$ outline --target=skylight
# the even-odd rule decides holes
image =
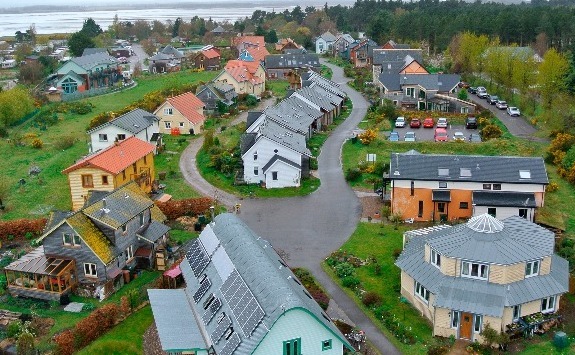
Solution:
[[[467,168],[460,168],[460,177],[470,177],[472,176],[471,172],[471,169]]]
[[[449,176],[449,168],[438,168],[438,176]]]
[[[520,179],[531,179],[531,175],[530,170],[520,170],[519,173]]]

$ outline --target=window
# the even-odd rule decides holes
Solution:
[[[168,115],[172,115],[173,113],[173,108],[164,108],[164,114]]]
[[[123,179],[125,180],[126,178],[126,172],[124,169],[122,172]]]
[[[487,280],[488,278],[488,265],[485,264],[473,263],[465,261],[462,261],[462,265],[461,274],[462,277],[466,277]]]
[[[518,212],[519,217],[521,217],[525,219],[527,219],[528,214],[528,210],[523,208],[520,208]]]
[[[491,184],[483,184],[483,189],[486,190],[491,190]]]
[[[414,181],[411,181],[410,186],[410,195],[413,196],[414,196]]]
[[[460,202],[460,204],[459,208],[462,209],[468,209],[468,202]]]
[[[418,217],[422,217],[423,215],[423,201],[419,201],[418,206]]]
[[[254,167],[254,175],[257,175],[255,176],[259,175],[259,168],[258,167]]]
[[[258,153],[256,150],[253,154],[253,160],[256,161],[258,157]]]
[[[531,175],[530,170],[521,170],[519,171],[520,179],[531,179]]]
[[[297,339],[288,340],[283,342],[283,355],[301,355],[301,338],[297,338]]]
[[[127,225],[125,224],[126,225],[122,225],[121,228],[123,234],[126,234],[127,232]]]
[[[108,140],[107,134],[99,134],[99,141],[102,142],[107,142]]]
[[[69,246],[80,246],[80,238],[79,236],[72,233],[63,233],[63,244]]]
[[[82,187],[86,188],[90,188],[93,187],[93,179],[92,175],[81,175],[82,183]]]
[[[132,259],[134,257],[133,252],[133,245],[130,245],[125,251],[125,260],[128,261]]]
[[[460,314],[460,312],[456,311],[452,311],[452,320],[451,324],[452,328],[458,328],[459,324]]]
[[[272,173],[272,180],[277,181],[278,179],[278,173],[279,172],[275,171],[273,172]]]
[[[406,88],[406,96],[410,97],[415,98],[415,88]]]
[[[430,258],[431,264],[436,265],[434,266],[440,267],[441,265],[441,258],[440,254],[435,251],[436,250],[431,249]]]
[[[493,217],[496,217],[496,208],[492,207],[491,207],[487,209],[487,213]]]
[[[96,264],[88,263],[84,263],[84,270],[85,276],[92,277],[97,277],[97,268]]]
[[[164,121],[165,128],[167,129],[171,129],[171,122],[169,121]]]
[[[482,321],[482,317],[483,316],[475,314],[477,315],[474,315],[474,331],[475,333],[479,333],[481,330]]]
[[[438,212],[443,213],[445,212],[446,203],[442,202],[439,202],[438,205]]]
[[[460,177],[470,177],[472,176],[471,172],[471,169],[467,168],[460,168]]]
[[[330,339],[328,340],[326,340],[322,341],[322,351],[328,350],[332,349],[332,340]]]
[[[121,141],[126,139],[126,135],[124,134],[118,134],[117,137],[118,141]]]
[[[182,128],[184,127],[184,122],[179,122],[179,127],[183,127]]]
[[[553,312],[555,309],[555,296],[550,296],[552,297],[544,298],[541,301],[541,312]]]
[[[521,316],[521,305],[517,305],[513,306],[513,321],[518,321]]]
[[[429,299],[429,291],[420,284],[419,282],[415,281],[415,294],[421,298],[426,303],[428,303]]]
[[[503,185],[500,184],[493,184],[492,186],[493,190],[501,190],[501,186]]]
[[[137,163],[133,163],[132,165],[133,169],[133,173],[136,174],[137,172]]]
[[[448,187],[448,183],[446,182],[439,182],[439,188],[446,188]]]
[[[461,111],[460,109],[461,113],[462,113],[464,114],[469,113],[469,108],[467,107],[461,107]]]
[[[449,176],[449,168],[438,168],[438,176]]]
[[[145,222],[144,214],[143,212],[139,214],[139,218],[140,226],[143,226]]]
[[[62,90],[66,93],[72,93],[77,91],[78,89],[78,85],[73,79],[69,78],[66,78],[62,83]]]
[[[526,263],[525,276],[526,278],[529,277],[538,275],[540,266],[540,261],[538,260],[534,261],[531,261]]]
[[[103,175],[101,176],[102,182],[103,185],[107,185],[109,184],[108,180],[108,176],[107,175]]]

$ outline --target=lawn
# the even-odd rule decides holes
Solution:
[[[20,218],[34,218],[45,216],[51,209],[70,210],[71,202],[67,177],[60,172],[88,153],[88,137],[85,132],[89,122],[94,116],[102,112],[118,110],[141,98],[148,92],[177,86],[185,83],[207,81],[217,74],[213,72],[194,73],[189,71],[169,74],[145,76],[139,79],[137,86],[122,92],[86,99],[94,105],[93,111],[87,115],[71,114],[59,114],[57,123],[43,131],[35,127],[28,121],[10,129],[11,138],[16,133],[24,136],[25,146],[17,146],[4,139],[0,141],[0,150],[5,152],[0,162],[0,169],[3,173],[3,178],[0,182],[0,192],[4,195],[3,202],[6,208],[0,215],[0,219],[5,220]],[[40,150],[31,147],[30,142],[37,137],[43,141],[43,146]],[[29,176],[28,171],[33,166],[38,166],[43,170],[37,177]],[[73,146],[61,149],[59,144],[68,137],[74,140]],[[18,182],[23,178],[23,185]]]
[[[266,84],[267,89],[272,91],[274,96],[278,97],[278,98],[282,99],[287,95],[287,91],[289,88],[289,82],[286,80],[268,80],[267,79]]]
[[[167,177],[163,180],[160,179],[160,183],[166,185],[164,192],[171,195],[173,199],[177,200],[196,197],[200,196],[186,181],[181,172],[179,167],[179,163],[182,153],[191,141],[199,137],[186,135],[176,136],[163,135],[163,141],[165,145],[165,150],[156,156],[154,160],[157,178],[161,172]]]

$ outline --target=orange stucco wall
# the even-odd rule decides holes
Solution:
[[[392,191],[392,213],[401,213],[403,219],[413,218],[417,221],[439,220],[440,212],[437,211],[437,204],[432,201],[432,189],[415,188],[413,197],[411,194],[411,189],[394,187]],[[444,213],[448,215],[448,220],[471,217],[473,212],[472,205],[472,190],[457,190],[451,189],[451,202],[447,203],[446,208]],[[419,201],[423,201],[423,212],[420,218],[418,215],[419,205]],[[468,202],[468,209],[460,209],[460,202]]]

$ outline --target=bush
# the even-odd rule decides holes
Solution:
[[[482,129],[480,133],[483,140],[488,140],[492,139],[499,138],[503,135],[503,133],[500,127],[494,124],[488,124]]]
[[[345,177],[346,181],[357,181],[362,175],[362,174],[359,168],[349,168],[346,172]]]
[[[345,262],[344,262],[337,265],[336,265],[334,269],[336,274],[339,278],[343,278],[348,276],[352,276],[355,272],[354,266],[349,263]]]
[[[32,142],[32,144],[31,144],[33,148],[40,149],[43,147],[43,141],[41,139],[37,138],[35,138]]]
[[[362,302],[365,306],[369,307],[378,306],[380,305],[382,301],[382,297],[378,294],[374,292],[370,291],[364,294],[362,298]]]
[[[484,329],[481,333],[484,339],[484,345],[487,347],[491,347],[491,345],[498,342],[499,338],[499,332],[493,328],[491,326],[489,322],[488,322],[484,325]]]
[[[12,241],[16,239],[24,241],[27,233],[31,233],[35,236],[39,236],[43,230],[47,219],[38,219],[34,220],[26,219],[17,219],[19,220],[0,221],[0,242]],[[13,238],[10,241],[10,236]]]
[[[193,198],[181,200],[170,200],[166,202],[160,202],[156,201],[155,203],[168,219],[173,220],[186,215],[193,216],[205,213],[213,203],[213,199],[206,197],[199,198]]]
[[[358,138],[362,144],[367,145],[371,144],[377,137],[377,133],[375,130],[371,129],[367,129],[367,130],[358,135]]]
[[[354,276],[347,276],[343,278],[342,281],[343,286],[349,288],[353,289],[357,287],[360,283],[360,279]]]
[[[70,135],[71,136],[67,136],[61,137],[55,142],[54,141],[54,146],[59,150],[65,150],[73,146],[75,142],[76,138],[75,137]]]
[[[559,189],[559,185],[555,182],[551,182],[546,188],[546,192],[554,192],[558,190]]]

